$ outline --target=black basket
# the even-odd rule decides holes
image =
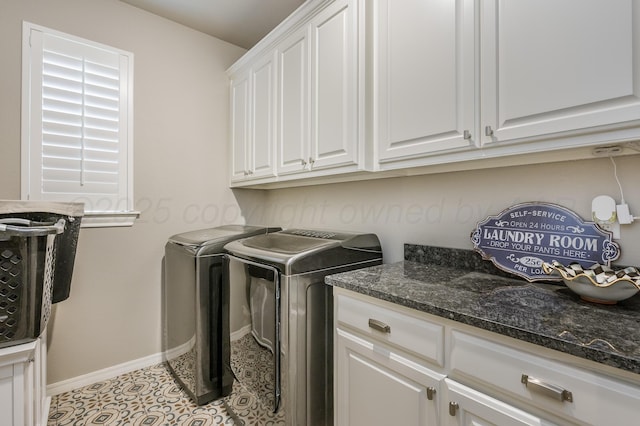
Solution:
[[[20,218],[0,218],[0,348],[17,344],[36,339],[45,328],[51,312],[52,293],[55,267],[55,244],[56,236],[64,233],[65,219],[59,219],[55,222],[38,222]]]

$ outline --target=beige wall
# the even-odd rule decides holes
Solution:
[[[470,248],[469,235],[477,222],[517,202],[538,200],[559,203],[588,218],[592,198],[600,193],[620,197],[610,160],[604,159],[347,183],[268,191],[227,190],[227,152],[228,88],[224,70],[243,53],[241,49],[146,13],[115,0],[1,0],[0,5],[0,50],[4,58],[0,74],[0,198],[20,197],[20,141],[21,21],[28,21],[127,50],[135,53],[135,197],[143,215],[132,228],[82,229],[70,299],[57,305],[50,325],[49,382],[53,383],[158,353],[161,349],[161,264],[165,239],[174,233],[225,223],[250,223],[377,232],[382,239],[386,262],[400,261],[404,242]],[[618,158],[618,172],[633,213],[640,216],[640,156]],[[621,262],[640,265],[640,222],[623,228]]]
[[[137,209],[142,210],[141,217],[132,228],[82,229],[70,299],[55,306],[55,313],[50,323],[49,382],[53,383],[158,353],[161,349],[161,264],[166,237],[179,232],[232,222],[241,223],[237,201],[225,184],[227,177],[228,82],[225,71],[245,50],[147,13],[115,0],[1,0],[0,5],[0,52],[4,59],[0,72],[0,199],[20,198],[20,180],[21,37],[23,20],[133,52],[135,57],[134,97],[135,195]]]
[[[403,243],[411,243],[471,249],[470,234],[478,222],[516,203],[528,201],[540,201],[556,203],[571,209],[587,220],[591,216],[591,201],[595,195],[607,194],[620,201],[620,192],[614,177],[613,166],[608,157],[591,160],[501,168],[410,177],[396,178],[269,191],[266,202],[257,208],[248,206],[243,209],[248,220],[267,220],[285,227],[303,227],[376,232],[381,239],[386,263],[403,259]],[[640,155],[617,158],[618,174],[625,192],[625,198],[635,216],[640,216]],[[640,220],[623,227],[620,242],[623,254],[619,262],[640,266]]]

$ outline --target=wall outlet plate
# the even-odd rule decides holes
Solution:
[[[612,222],[614,223],[599,223],[598,226],[602,229],[606,231],[611,232],[612,236],[612,238],[617,240],[620,239],[620,223],[616,222]]]

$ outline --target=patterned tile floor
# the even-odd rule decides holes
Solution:
[[[188,426],[235,425],[234,421],[225,408],[221,399],[199,407],[192,402],[175,381],[164,364],[159,364],[154,366],[132,372],[58,395],[52,397],[48,422],[48,426],[132,425],[149,426]],[[236,385],[230,398],[235,399],[235,406],[246,407],[243,413],[238,413],[247,425],[274,425],[270,415],[265,415],[254,398],[238,390]]]

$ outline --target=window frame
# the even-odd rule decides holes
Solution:
[[[22,101],[21,146],[21,196],[23,200],[42,200],[80,202],[93,199],[93,203],[85,204],[85,212],[82,223],[82,227],[98,227],[131,226],[139,215],[134,209],[133,186],[133,103],[134,57],[133,53],[31,23],[23,20],[22,55]],[[42,63],[43,52],[32,48],[31,37],[34,31],[41,32],[43,37],[52,36],[64,39],[72,43],[78,43],[88,47],[116,54],[121,58],[119,69],[126,74],[125,81],[121,82],[119,93],[124,93],[124,101],[119,101],[119,108],[126,108],[125,112],[120,115],[118,124],[125,127],[118,140],[119,145],[124,143],[126,152],[117,162],[120,166],[118,176],[124,175],[124,184],[118,184],[117,202],[108,208],[101,208],[99,201],[100,194],[82,193],[62,195],[52,200],[43,196],[42,191],[37,189],[37,185],[42,186],[42,155],[38,155],[36,150],[43,150],[42,138],[38,141],[33,141],[43,132],[34,126],[42,126],[42,120],[32,118],[34,114],[42,113],[41,107],[33,107],[35,102],[42,104],[42,81],[32,77],[34,73],[32,66]],[[126,64],[122,66],[123,56]],[[37,76],[42,73],[38,69]],[[122,123],[123,117],[126,122]]]

